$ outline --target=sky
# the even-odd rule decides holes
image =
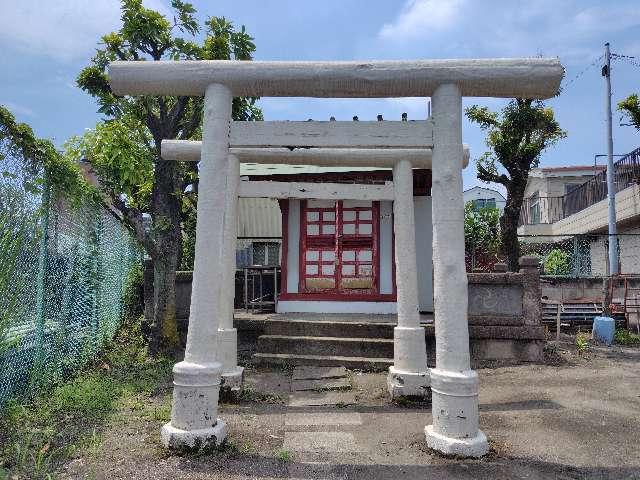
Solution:
[[[321,2],[302,0],[193,0],[201,22],[211,16],[224,16],[239,26],[244,24],[257,43],[256,60],[343,60],[521,57],[537,56],[558,57],[567,70],[561,95],[548,101],[568,137],[542,154],[541,166],[593,164],[595,155],[605,153],[605,89],[601,72],[603,44],[610,41],[613,53],[638,57],[635,64],[619,60],[612,63],[612,94],[614,105],[632,92],[640,92],[640,40],[636,34],[640,25],[640,6],[637,0],[499,0],[325,0]],[[39,136],[53,139],[57,145],[95,125],[100,119],[94,100],[75,86],[76,74],[89,63],[101,36],[120,27],[119,0],[4,0],[0,24],[0,102],[11,110],[19,120],[30,124]],[[330,116],[346,121],[357,115],[362,120],[374,120],[379,113],[387,120],[398,120],[405,111],[411,120],[427,118],[427,98],[379,99],[268,98],[260,101],[266,120],[328,120]],[[472,162],[464,172],[465,189],[478,184],[473,161],[485,151],[484,134],[477,125],[463,121],[463,141],[470,146]],[[614,112],[614,153],[628,153],[640,144],[640,132],[621,124],[619,112]],[[505,105],[506,99],[465,98],[464,105],[480,104],[495,110]],[[145,6],[171,15],[170,0],[144,0]]]

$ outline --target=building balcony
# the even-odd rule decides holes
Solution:
[[[519,219],[519,234],[550,234],[583,233],[607,226],[607,193],[606,171],[602,171],[584,183],[572,189],[563,196],[555,197],[540,197],[536,195],[524,199]],[[640,184],[640,147],[620,159],[614,165],[614,182],[616,190],[616,198],[618,206],[618,221],[640,214],[640,207],[638,200],[638,188]],[[628,209],[626,204],[630,204],[634,208]],[[579,218],[583,220],[577,221],[571,220]]]

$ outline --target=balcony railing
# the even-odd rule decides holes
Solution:
[[[519,226],[524,225],[551,224],[564,218],[564,197],[528,197],[523,200],[519,221]]]
[[[524,199],[519,220],[519,225],[532,225],[553,223],[583,210],[607,198],[606,170],[595,175],[586,182],[574,188],[562,197],[529,197]],[[614,163],[614,176],[615,192],[617,193],[635,184],[640,184],[640,147]]]
[[[565,218],[607,198],[607,191],[606,170],[597,174],[591,179],[579,186],[569,191],[565,196]],[[614,181],[616,193],[627,188],[633,184],[640,183],[640,148],[635,150],[623,157],[614,164]]]

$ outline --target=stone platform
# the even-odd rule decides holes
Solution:
[[[269,365],[305,365],[340,366],[371,371],[385,370],[393,364],[393,330],[396,325],[395,315],[296,314],[292,313],[282,314],[253,315],[243,312],[236,312],[234,324],[239,331],[248,330],[259,333],[256,352],[253,357],[257,363]],[[542,347],[544,339],[543,328],[539,325],[525,325],[521,316],[476,315],[469,318],[470,342],[472,361],[476,366],[488,361],[500,361],[511,363],[538,361],[542,358]],[[432,315],[421,315],[421,321],[425,329],[428,363],[434,367],[435,355],[435,335]]]

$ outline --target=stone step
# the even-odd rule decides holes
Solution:
[[[338,378],[334,379],[316,379],[294,380],[291,383],[291,392],[304,391],[318,391],[316,392],[334,390],[346,390],[351,389],[351,384],[348,378]]]
[[[360,357],[393,358],[393,339],[381,338],[342,337],[295,336],[285,335],[263,335],[258,338],[258,353],[283,353],[309,355],[341,356],[348,357]]]
[[[268,335],[304,336],[321,337],[342,337],[383,338],[393,338],[393,333],[394,323],[384,322],[349,322],[339,321],[301,320],[289,320],[271,319],[264,322],[264,333]]]
[[[355,392],[340,390],[338,391],[333,391],[313,392],[305,391],[292,393],[289,397],[288,407],[332,406],[344,406],[356,404]],[[326,418],[327,413],[324,413],[325,417]]]
[[[349,376],[347,370],[343,367],[326,367],[304,366],[299,366],[294,369],[292,376],[292,380],[310,380],[342,378]]]
[[[350,369],[356,369],[370,371],[382,371],[393,365],[393,358],[361,357],[334,356],[320,355],[299,354],[277,353],[264,353],[260,352],[253,355],[254,362],[264,365],[304,365],[327,366],[343,366]]]

